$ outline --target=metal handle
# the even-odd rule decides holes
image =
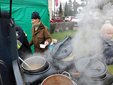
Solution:
[[[21,58],[19,56],[19,58],[25,65],[31,69],[32,67]]]
[[[62,73],[62,74],[67,76],[67,77],[71,78],[71,77],[70,73],[69,73],[65,71],[63,72]]]

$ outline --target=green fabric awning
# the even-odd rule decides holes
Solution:
[[[17,25],[21,26],[22,28],[26,33],[28,37],[28,40],[32,39],[31,38],[31,30],[32,26],[31,21],[31,15],[33,11],[35,11],[39,12],[40,16],[41,16],[41,20],[45,25],[46,27],[47,25],[49,31],[50,26],[49,14],[48,5],[48,0],[12,0],[12,19],[13,17]],[[10,0],[0,0],[1,10],[8,10],[9,12],[10,6],[9,8],[10,4]]]

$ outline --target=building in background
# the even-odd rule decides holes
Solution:
[[[50,15],[50,19],[51,21],[52,17],[54,17],[56,13],[57,9],[58,11],[59,5],[60,5],[59,0],[48,0],[48,7]]]
[[[55,0],[48,0],[48,6],[50,17],[50,21],[52,18],[52,13],[53,9],[52,11],[53,7],[53,1]]]

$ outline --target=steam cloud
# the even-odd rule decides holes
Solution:
[[[101,35],[100,30],[102,26],[106,19],[107,20],[112,20],[113,14],[112,16],[113,10],[113,5],[108,1],[110,0],[87,0],[87,4],[86,7],[84,7],[83,11],[78,15],[80,16],[77,16],[80,20],[78,32],[76,34],[72,42],[73,44],[74,49],[73,53],[74,53],[76,58],[81,57],[85,57],[83,56],[87,57],[92,56],[98,57],[104,55],[102,54],[103,50]],[[98,56],[95,56],[96,55]]]
[[[113,11],[113,6],[111,2],[109,1],[111,0],[87,0],[87,4],[78,16],[77,16],[80,20],[78,31],[77,31],[75,36],[72,41],[73,45],[73,53],[75,56],[75,60],[76,60],[81,57],[92,57],[98,59],[96,58],[100,59],[103,59],[103,43],[101,38],[101,34],[100,30],[102,26],[106,20],[110,20],[112,23],[113,13],[112,15]],[[85,85],[103,85],[103,83],[101,82],[96,82],[94,83],[93,79],[89,78],[87,80],[87,78],[85,75],[84,77],[85,73],[80,79],[80,81],[82,81],[87,84],[82,84]]]

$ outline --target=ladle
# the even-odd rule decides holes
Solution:
[[[27,66],[31,69],[32,67],[28,64],[21,58],[19,57],[20,60]]]

